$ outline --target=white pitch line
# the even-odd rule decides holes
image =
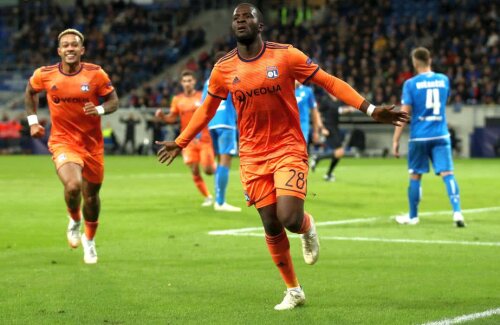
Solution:
[[[391,239],[387,238],[365,237],[352,237],[330,236],[320,236],[319,238],[322,240],[330,240],[353,241],[381,242],[394,243],[403,243],[426,244],[444,244],[455,245],[478,246],[500,246],[500,242],[486,242],[464,241],[440,240],[429,240],[407,239]]]
[[[462,213],[467,214],[472,214],[486,212],[496,211],[500,211],[500,207],[496,206],[497,207],[474,208],[476,209],[466,209],[462,210]],[[443,211],[425,212],[419,213],[419,217],[422,216],[444,215],[450,215],[452,214],[451,210],[445,210],[447,211]],[[395,216],[390,217],[395,219]]]
[[[490,317],[494,315],[500,315],[500,308],[495,308],[497,309],[492,309],[482,312],[464,315],[460,316],[450,319],[444,319],[439,321],[429,322],[422,325],[447,325],[463,323],[469,321],[475,320],[477,319]]]
[[[258,227],[254,227],[234,229],[222,230],[210,231],[208,235],[234,235],[242,233],[247,233],[259,230],[263,230],[262,226]],[[333,225],[341,224],[362,223],[374,221],[378,218],[361,218],[359,219],[352,219],[332,221],[320,222],[316,223],[316,226]]]
[[[441,240],[428,240],[406,239],[394,239],[371,237],[353,237],[331,236],[323,236],[319,235],[320,240],[327,240],[350,241],[380,242],[392,243],[425,244],[437,244],[454,245],[477,246],[496,246],[500,247],[500,242],[485,242],[463,241]],[[263,237],[266,235],[264,233],[246,232],[233,232],[231,233],[225,233],[224,235],[232,236],[251,237]],[[296,234],[288,234],[288,238],[299,238],[300,236]],[[221,235],[220,233],[215,235]]]

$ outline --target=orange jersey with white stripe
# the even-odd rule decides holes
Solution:
[[[46,66],[36,69],[29,81],[32,88],[37,92],[46,91],[51,118],[51,132],[49,142],[49,147],[58,144],[67,144],[84,150],[93,153],[103,152],[103,142],[100,116],[89,116],[84,114],[83,107],[89,101],[99,106],[99,98],[110,94],[114,89],[108,76],[100,66],[88,63],[81,63],[81,69],[73,74],[67,74],[62,71],[61,63],[50,66]]]
[[[254,59],[245,59],[239,56],[237,49],[233,50],[217,62],[212,71],[208,91],[210,95],[224,99],[231,93],[238,117],[238,126],[240,137],[240,155],[242,163],[260,161],[286,155],[294,154],[300,157],[307,158],[306,143],[301,131],[299,113],[295,96],[295,80],[305,84],[319,69],[318,65],[299,50],[290,45],[269,42],[265,42],[261,51]]]
[[[180,116],[181,131],[184,130],[193,116],[194,112],[200,107],[202,100],[202,92],[196,90],[195,93],[189,96],[183,93],[177,95],[173,97],[171,105],[171,112],[176,114]],[[207,127],[202,130],[200,140],[206,142],[210,142],[211,140],[209,131]]]

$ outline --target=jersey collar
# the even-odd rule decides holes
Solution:
[[[262,48],[259,54],[256,56],[252,58],[248,59],[246,59],[240,56],[238,49],[237,51],[238,57],[241,61],[246,62],[251,62],[256,60],[260,58],[264,53],[266,49],[267,43],[266,41],[262,42],[264,43]]]
[[[59,63],[58,66],[59,72],[64,75],[67,76],[74,76],[78,74],[82,71],[84,64],[85,63],[81,63],[80,65],[80,69],[77,71],[73,73],[71,73],[69,74],[64,72],[62,68],[62,63]]]

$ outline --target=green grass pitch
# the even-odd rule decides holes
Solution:
[[[66,214],[61,187],[49,156],[0,156],[0,324],[420,324],[500,308],[500,160],[459,160],[455,162],[457,180],[461,190],[462,206],[468,227],[464,229],[453,228],[445,187],[440,178],[430,174],[424,176],[421,224],[413,227],[398,226],[390,217],[406,211],[407,174],[405,161],[392,159],[344,159],[337,168],[337,183],[326,183],[321,179],[328,163],[324,162],[309,176],[306,209],[312,213],[317,223],[362,219],[358,222],[318,225],[321,247],[320,261],[314,266],[305,265],[302,258],[299,239],[291,237],[291,248],[297,274],[306,292],[307,302],[305,306],[289,312],[275,312],[272,307],[281,301],[285,288],[269,255],[260,230],[249,230],[237,236],[209,235],[210,231],[256,227],[261,224],[255,208],[244,208],[242,213],[217,213],[210,209],[199,207],[202,201],[182,160],[178,159],[169,167],[160,165],[154,157],[106,157],[106,178],[101,192],[102,206],[100,227],[96,238],[99,264],[90,266],[83,263],[81,249],[71,250],[65,240]],[[230,176],[228,203],[244,207],[244,203],[236,161]],[[500,315],[474,320],[470,324],[500,324]],[[208,184],[213,187],[213,177],[204,177]]]

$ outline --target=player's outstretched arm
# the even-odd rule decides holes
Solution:
[[[45,131],[44,127],[39,124],[38,119],[36,114],[37,110],[38,102],[38,92],[32,88],[31,84],[28,82],[25,92],[24,100],[25,102],[25,108],[28,120],[30,127],[30,133],[32,137],[37,138],[41,138],[45,135]]]
[[[398,126],[403,122],[405,123],[409,121],[408,112],[394,111],[395,106],[375,106],[366,101],[361,95],[348,84],[342,80],[335,77],[327,73],[320,68],[312,77],[311,81],[317,84],[334,96],[338,98],[345,103],[358,109],[370,116],[377,122],[391,124]]]
[[[178,116],[179,114],[171,110],[169,114],[164,114],[161,108],[158,108],[155,112],[155,116],[160,119],[166,123],[170,124],[177,123],[178,121]]]
[[[406,124],[405,122],[402,122],[401,125],[395,127],[395,131],[394,131],[392,148],[393,150],[393,154],[396,158],[400,158],[399,149],[399,143],[401,135]],[[406,112],[409,114],[411,113],[411,106],[407,105],[402,105],[401,110],[401,111]]]
[[[119,101],[117,94],[115,90],[114,90],[104,97],[104,101],[102,105],[96,106],[94,103],[90,102],[85,103],[83,110],[86,115],[91,115],[95,116],[100,115],[110,114],[114,112],[118,109]]]
[[[157,155],[160,163],[165,163],[168,165],[178,156],[182,149],[187,146],[192,139],[206,127],[215,114],[222,99],[209,95],[203,102],[201,106],[196,110],[187,126],[175,141],[156,141],[155,143],[162,146]]]

